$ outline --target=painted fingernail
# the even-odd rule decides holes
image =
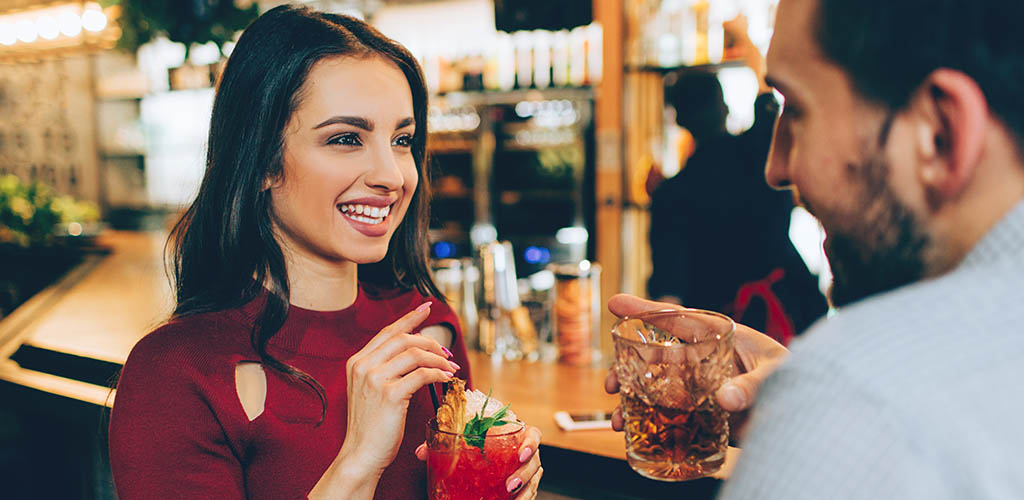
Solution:
[[[533,452],[531,448],[527,447],[522,450],[519,457],[520,462],[523,463],[527,462],[532,456]]]
[[[429,309],[432,305],[432,301],[428,301],[418,306],[415,310],[415,312],[422,312]]]
[[[514,478],[507,483],[507,491],[510,493],[517,490],[522,484],[521,480],[518,478]]]
[[[442,345],[442,350],[446,355],[449,359],[450,358],[454,355],[453,354],[450,350],[443,346]]]
[[[426,445],[424,444],[420,444],[416,449],[414,453],[417,455],[418,455],[423,451],[425,451]]]
[[[444,373],[447,379],[451,379],[455,374],[452,372],[445,371]]]

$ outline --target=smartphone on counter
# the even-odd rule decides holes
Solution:
[[[555,421],[560,428],[566,431],[606,429],[611,429],[611,412],[601,411],[589,411],[577,412],[559,411],[554,414]]]

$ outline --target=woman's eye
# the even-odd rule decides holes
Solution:
[[[358,146],[362,144],[362,143],[357,133],[346,133],[331,137],[328,141],[328,144],[348,146]]]
[[[395,138],[393,141],[393,146],[401,147],[406,148],[411,147],[412,143],[412,135],[405,134]]]

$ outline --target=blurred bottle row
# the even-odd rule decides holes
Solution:
[[[552,31],[546,30],[519,31],[512,33],[497,31],[492,38],[481,40],[477,43],[461,43],[450,46],[408,47],[421,60],[429,92],[436,94],[457,91],[507,91],[517,89],[560,87],[579,87],[593,85],[599,82],[602,76],[602,28],[597,22],[567,30]]]
[[[763,53],[770,39],[771,29],[778,0],[642,0],[627,3],[628,27],[637,31],[637,36],[629,37],[632,41],[627,49],[627,63],[634,66],[655,67],[670,67],[714,64],[743,56],[733,50],[734,44],[723,30],[723,24],[741,14],[747,18],[750,38]]]

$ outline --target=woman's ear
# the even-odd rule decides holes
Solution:
[[[948,69],[940,69],[931,73],[922,84],[911,105],[918,119],[915,123],[916,131],[915,144],[918,160],[918,177],[931,205],[938,206],[958,197],[968,186],[982,157],[989,119],[989,112],[984,93],[973,79],[961,72]]]
[[[268,174],[264,179],[261,187],[261,191],[267,191],[273,188],[281,187],[282,180],[282,176],[279,174]]]

